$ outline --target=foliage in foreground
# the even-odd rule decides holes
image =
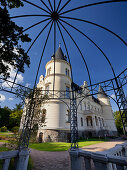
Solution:
[[[24,67],[25,63],[29,68],[30,63],[30,59],[26,52],[25,51],[21,46],[19,43],[20,40],[22,43],[26,42],[30,42],[31,40],[28,36],[28,34],[24,34],[23,31],[23,27],[19,27],[16,23],[11,20],[10,17],[8,8],[17,8],[23,6],[23,3],[19,0],[0,0],[0,19],[1,23],[0,30],[0,75],[1,75],[5,78],[9,77],[10,75],[10,69],[12,68],[17,69],[21,72],[24,72]]]

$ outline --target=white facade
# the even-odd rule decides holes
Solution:
[[[90,96],[86,98],[83,99],[78,108],[78,124],[79,136],[87,137],[88,136],[96,136],[113,135],[117,133],[113,117],[112,110],[109,99],[103,91],[104,90],[100,87],[99,91],[102,91],[102,95],[101,93],[98,94],[98,98],[96,100],[94,97]],[[63,102],[59,100],[48,100],[40,106],[43,115],[43,111],[45,114],[45,126],[43,127],[39,127],[38,133],[38,137],[40,133],[43,140],[44,141],[65,141],[68,137],[69,139],[70,129],[70,118],[69,109],[68,107],[70,103],[69,99],[64,99],[64,100],[68,105],[68,106]],[[55,55],[55,81],[54,90],[66,91],[65,95],[69,95],[67,91],[71,89],[71,73],[70,66],[60,47],[59,47]],[[39,88],[43,90],[46,90],[46,94],[50,94],[47,92],[53,89],[54,73],[54,61],[52,58],[46,65],[46,73],[45,77],[40,75],[40,79],[37,88]],[[83,86],[80,87],[86,91],[84,92],[89,93],[89,89],[86,88],[88,82],[84,82]],[[79,103],[81,99],[77,99],[77,104]]]

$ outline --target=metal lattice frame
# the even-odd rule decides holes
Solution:
[[[37,40],[46,28],[48,30],[47,34],[38,66],[35,80],[33,89],[28,88],[16,83],[15,82],[18,74],[18,70],[13,82],[0,78],[0,90],[3,91],[15,94],[19,96],[24,100],[24,94],[28,94],[31,93],[31,99],[28,103],[24,125],[22,133],[20,139],[20,148],[27,148],[29,144],[30,133],[32,122],[34,116],[35,104],[35,95],[37,80],[39,72],[40,67],[50,34],[52,29],[54,29],[54,55],[56,50],[56,28],[58,28],[61,37],[65,48],[67,56],[71,69],[71,76],[72,82],[70,94],[70,105],[71,121],[70,125],[71,133],[71,138],[72,148],[77,148],[78,146],[77,142],[78,136],[77,113],[78,104],[76,100],[79,98],[81,102],[85,98],[91,95],[96,95],[98,92],[99,83],[101,85],[105,92],[111,91],[115,91],[116,101],[120,112],[125,134],[126,134],[127,116],[127,101],[123,90],[123,86],[127,84],[127,69],[124,70],[120,75],[116,76],[114,69],[110,61],[103,50],[88,36],[69,22],[67,21],[79,21],[79,23],[87,23],[93,25],[102,29],[106,31],[116,37],[127,47],[127,44],[122,38],[111,30],[103,26],[93,22],[82,19],[68,16],[73,11],[76,11],[81,9],[99,5],[123,2],[127,1],[127,0],[119,0],[105,1],[94,3],[89,4],[81,6],[68,10],[63,11],[64,9],[72,0],[67,0],[63,6],[61,4],[62,0],[59,0],[58,5],[56,5],[56,1],[52,4],[50,0],[46,3],[42,0],[40,0],[42,6],[39,6],[27,0],[22,0],[23,2],[28,4],[34,7],[39,9],[44,12],[44,15],[40,14],[22,15],[9,17],[12,19],[26,18],[33,17],[40,17],[44,18],[43,20],[34,24],[23,30],[23,32],[27,31],[36,26],[42,23],[48,22],[42,29],[33,41],[27,51],[28,54]],[[85,38],[87,38],[102,54],[107,61],[111,68],[114,78],[109,80],[105,81],[92,85],[90,72],[85,57],[82,52],[79,46],[74,39],[74,38],[68,30],[66,25],[75,30]],[[86,88],[90,88],[90,93],[86,94],[84,89],[76,87],[73,81],[73,77],[72,70],[71,61],[67,47],[66,40],[63,35],[62,28],[66,33],[67,37],[71,39],[74,45],[78,51],[83,61],[87,71],[90,85]],[[67,98],[65,91],[58,91],[54,90],[55,80],[55,55],[54,57],[54,73],[53,90],[49,92],[49,99],[56,99],[61,100],[66,103]],[[7,83],[9,87],[3,86],[3,83]],[[47,28],[50,24],[49,31]],[[81,98],[80,93],[83,93]],[[69,14],[67,15],[65,17],[64,14]],[[44,93],[45,94],[46,90]]]

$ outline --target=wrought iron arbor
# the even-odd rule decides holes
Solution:
[[[66,6],[69,6],[72,0],[67,0],[62,6],[62,0],[60,0],[57,4],[55,0],[53,3],[49,0],[47,2],[40,0],[41,5],[40,6],[30,1],[26,0],[22,0],[24,4],[28,4],[33,7],[40,9],[44,14],[34,14],[26,15],[12,16],[9,18],[13,19],[37,17],[45,18],[43,20],[32,25],[27,28],[25,28],[23,32],[27,31],[36,26],[47,21],[48,21],[33,41],[27,51],[28,54],[35,43],[40,36],[46,29],[48,30],[46,38],[44,44],[42,52],[38,66],[35,80],[34,84],[33,89],[28,88],[16,83],[16,78],[18,73],[18,69],[15,77],[13,82],[10,81],[1,77],[0,80],[0,91],[4,91],[18,95],[19,93],[20,97],[24,97],[24,94],[29,92],[32,94],[28,109],[27,110],[25,119],[24,126],[20,139],[20,148],[27,148],[29,144],[30,133],[32,121],[34,116],[34,111],[35,107],[34,96],[36,89],[37,80],[44,53],[52,30],[53,30],[54,34],[54,55],[56,51],[56,39],[57,29],[58,29],[64,45],[70,66],[71,66],[71,62],[67,45],[66,44],[66,39],[63,35],[62,28],[66,32],[67,36],[71,39],[72,43],[75,47],[79,53],[84,63],[88,76],[89,80],[89,84],[88,88],[90,89],[90,93],[86,94],[85,89],[77,87],[73,81],[72,66],[71,69],[71,77],[72,81],[71,90],[69,91],[70,95],[70,102],[71,124],[70,122],[71,138],[72,148],[77,148],[78,146],[77,142],[78,136],[77,113],[77,108],[79,103],[75,100],[79,98],[81,102],[85,98],[91,95],[95,95],[98,93],[98,89],[99,85],[103,88],[105,92],[114,91],[116,98],[116,102],[120,112],[125,134],[127,133],[126,129],[127,121],[127,100],[123,88],[123,86],[127,84],[127,68],[121,74],[117,75],[116,74],[112,65],[109,59],[103,50],[87,35],[83,31],[79,29],[68,21],[79,21],[79,24],[83,23],[87,23],[96,27],[98,27],[108,32],[119,39],[127,47],[127,43],[118,35],[111,30],[103,26],[93,22],[63,14],[69,14],[73,11],[75,11],[93,6],[114,3],[121,3],[127,0],[117,0],[97,2],[77,7],[67,10],[63,11]],[[69,31],[66,26],[68,26],[76,31],[84,37],[88,39],[102,54],[107,61],[111,68],[114,78],[96,84],[92,84],[91,77],[88,65],[79,45],[74,39],[74,38]],[[54,59],[54,76],[53,87],[52,91],[49,91],[49,99],[54,99],[63,100],[65,103],[67,98],[66,99],[65,91],[58,91],[54,90],[55,80],[55,56]],[[3,86],[4,82],[8,83],[10,87]],[[80,93],[83,93],[81,98]],[[49,25],[49,31],[48,27]]]

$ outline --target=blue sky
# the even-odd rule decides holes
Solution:
[[[66,16],[84,19],[88,21],[94,22],[110,29],[116,33],[120,36],[127,42],[127,2],[116,2],[118,3],[107,4],[90,7],[85,8],[68,13],[62,16]],[[127,67],[127,47],[120,40],[110,33],[102,29],[87,23],[64,19],[68,22],[84,33],[88,36],[103,50],[110,60],[113,66],[117,75]],[[96,47],[88,40],[75,30],[65,24],[64,25],[68,30],[70,34],[71,34],[81,50],[87,62],[89,68],[92,81],[92,84],[103,81],[108,79],[113,78],[113,74],[109,65],[104,57]],[[49,25],[46,30],[43,32],[30,51],[29,54],[31,61],[30,68],[26,68],[25,74],[18,73],[20,74],[18,78],[17,82],[33,87],[34,82],[37,68],[42,51],[49,28]],[[64,36],[68,49],[72,65],[73,73],[74,80],[77,84],[82,85],[84,80],[89,81],[87,71],[82,59],[78,51],[73,43],[66,33],[61,27],[62,32]],[[52,30],[46,48],[42,61],[39,73],[39,77],[41,74],[45,75],[45,64],[50,60],[53,53],[53,28]],[[30,14],[46,14],[45,12],[24,2],[24,7],[17,9],[12,9],[10,12],[12,16]],[[6,106],[13,108],[15,104],[20,101],[11,94],[0,92],[1,95],[3,95],[0,102],[1,107]],[[46,18],[43,17],[30,17],[28,18],[23,18],[13,19],[17,24],[26,28]],[[84,1],[73,0],[63,9],[62,13],[63,12],[69,9],[73,8],[87,4],[97,2],[102,2],[98,0]],[[47,20],[46,22],[32,28],[26,32],[33,40],[37,35],[48,22]],[[58,28],[57,29],[57,49],[61,41],[61,48],[66,55],[66,53]],[[42,3],[38,0],[31,0],[31,1],[42,7],[46,9]],[[26,52],[31,43],[24,43],[26,44],[20,44],[25,48]],[[116,110],[116,107],[112,101],[113,110]],[[49,7],[48,0],[44,0],[44,1]],[[108,94],[113,96],[113,91]],[[61,4],[62,7],[65,2],[65,0]],[[14,75],[14,71],[12,74],[12,80]],[[53,6],[53,0],[51,0]],[[55,1],[58,3],[59,1]]]

